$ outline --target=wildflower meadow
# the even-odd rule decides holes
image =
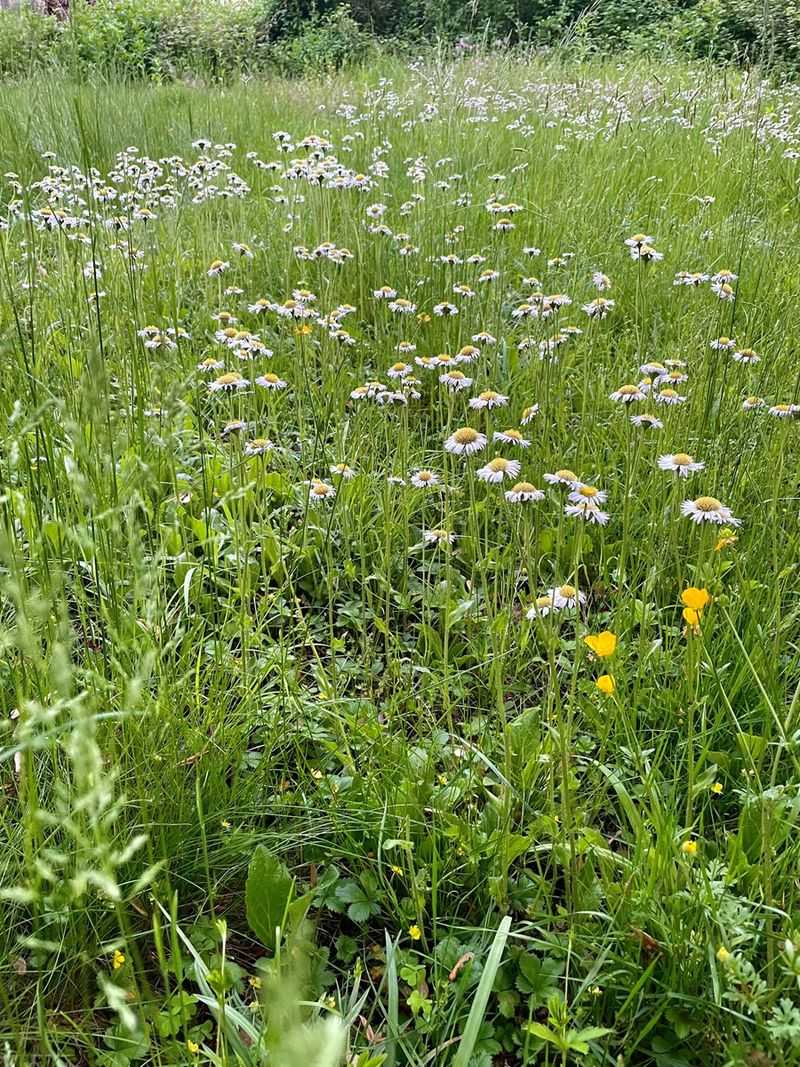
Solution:
[[[0,106],[0,676],[0,1056],[11,1065],[282,1067],[771,1067],[800,1063],[800,446],[800,91],[797,84],[717,65],[510,56],[474,50],[461,58],[391,59],[325,77],[194,84],[75,83],[56,73],[4,86]]]

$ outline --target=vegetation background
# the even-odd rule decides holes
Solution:
[[[631,51],[664,57],[710,57],[718,61],[758,62],[786,70],[800,65],[800,4],[795,0],[484,0],[408,0],[402,4],[384,0],[203,0],[202,4],[186,0],[72,0],[67,19],[43,14],[23,1],[17,10],[0,11],[0,75],[16,75],[58,64],[81,76],[94,69],[127,77],[143,76],[159,80],[195,74],[220,78],[270,69],[297,76],[367,59],[379,47],[405,53],[443,41],[463,52],[483,43],[500,42],[538,48],[568,45],[581,53],[610,54]]]

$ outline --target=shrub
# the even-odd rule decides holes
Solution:
[[[0,77],[14,77],[26,74],[38,67],[49,57],[58,33],[58,23],[56,19],[24,9],[18,11],[0,10]]]
[[[372,39],[354,20],[345,6],[340,6],[328,15],[314,20],[298,35],[277,43],[271,48],[270,58],[284,74],[297,75],[328,72],[339,69],[347,65],[364,60],[369,51]]]

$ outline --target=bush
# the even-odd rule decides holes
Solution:
[[[94,4],[74,4],[61,36],[60,47],[63,58],[83,72],[97,70],[130,76],[171,77],[192,73],[221,77],[252,67],[255,59],[256,25],[253,7],[232,5],[216,0],[205,0],[201,5],[185,0],[99,0]]]
[[[0,10],[0,77],[15,77],[29,73],[41,65],[50,55],[59,32],[59,24],[55,18],[40,15],[24,9],[19,11]]]
[[[352,17],[346,7],[340,6],[328,15],[314,20],[298,35],[279,42],[272,47],[270,57],[282,73],[294,76],[312,73],[326,73],[365,59],[371,47],[371,38]]]

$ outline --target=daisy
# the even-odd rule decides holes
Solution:
[[[551,599],[555,608],[559,610],[566,608],[572,609],[579,605],[583,605],[586,601],[586,595],[577,590],[573,585],[565,584],[548,590],[548,595]]]
[[[766,403],[763,398],[756,396],[749,396],[743,401],[742,408],[746,411],[764,407]]]
[[[287,382],[275,374],[271,372],[255,378],[255,384],[263,388],[271,390],[284,390],[287,386]]]
[[[760,357],[752,348],[742,348],[733,351],[731,357],[734,361],[742,363],[749,363],[754,364],[760,362]]]
[[[486,447],[487,439],[484,434],[470,427],[461,427],[448,437],[444,446],[449,453],[460,455],[471,455],[481,451]]]
[[[607,492],[594,486],[578,482],[574,483],[571,491],[568,495],[568,500],[573,503],[580,503],[584,501],[589,501],[596,505],[605,503],[607,499]]]
[[[733,516],[729,508],[722,504],[718,499],[708,496],[702,496],[693,500],[687,499],[681,503],[681,513],[685,516],[690,518],[692,522],[698,525],[707,522],[719,525],[726,525],[737,526],[741,525],[741,521]]]
[[[493,346],[497,343],[497,339],[490,333],[485,331],[481,331],[471,336],[471,340],[476,344],[481,344],[489,346]]]
[[[608,291],[612,286],[610,278],[605,274],[599,271],[594,271],[591,277],[592,283],[599,292]]]
[[[655,262],[663,260],[664,256],[650,245],[646,243],[639,246],[630,248],[630,254],[632,259],[647,262]]]
[[[410,374],[412,369],[409,364],[402,362],[396,362],[386,371],[388,378],[401,379]]]
[[[528,609],[526,613],[527,620],[533,621],[538,618],[544,618],[552,612],[558,610],[555,605],[553,594],[549,593],[538,597]]]
[[[770,407],[767,412],[772,416],[780,418],[789,418],[800,412],[800,405],[783,403],[779,403]]]
[[[564,508],[564,514],[569,517],[573,517],[580,518],[586,521],[601,525],[606,525],[609,520],[609,515],[600,509],[597,504],[590,500],[583,500],[578,503],[567,504]]]
[[[635,248],[652,243],[656,239],[652,236],[641,233],[638,233],[624,240],[624,244],[630,248]]]
[[[448,387],[453,392],[461,391],[469,388],[473,384],[473,379],[465,376],[461,371],[456,370],[452,370],[444,373],[439,376],[439,381]]]
[[[410,484],[416,488],[423,489],[427,489],[432,488],[440,484],[440,478],[436,473],[426,469],[420,469],[413,474],[410,479]]]
[[[233,242],[232,245],[233,250],[241,257],[251,260],[253,259],[253,252],[247,244],[239,242]]]
[[[263,455],[272,450],[273,446],[272,442],[265,438],[255,438],[245,444],[244,453],[247,456],[256,456]]]
[[[399,298],[389,302],[388,307],[391,312],[398,314],[413,314],[417,309],[417,305],[408,299],[403,298]]]
[[[528,425],[535,419],[539,412],[539,404],[535,404],[525,408],[522,413],[520,420],[521,425]]]
[[[731,351],[736,348],[736,343],[735,339],[726,336],[722,336],[710,342],[710,347],[715,350]]]
[[[218,259],[216,259],[211,262],[207,271],[207,275],[210,277],[215,277],[220,275],[226,271],[229,267],[231,263]]]
[[[508,402],[509,397],[491,390],[487,390],[480,393],[478,397],[470,398],[469,405],[473,410],[492,409],[496,407],[505,406]]]
[[[455,533],[441,528],[423,531],[423,539],[426,544],[434,545],[438,546],[443,545],[451,545],[455,543],[456,537]]]
[[[515,445],[522,448],[526,448],[530,446],[530,441],[522,436],[519,430],[511,428],[502,431],[495,431],[493,434],[493,440],[499,442]]]
[[[518,460],[510,460],[496,455],[491,461],[477,471],[478,478],[490,484],[499,484],[506,478],[510,479],[515,478],[519,475],[521,465]]]
[[[638,428],[655,429],[663,429],[663,423],[660,419],[650,414],[640,414],[631,416],[630,420],[632,424]]]
[[[571,469],[561,469],[553,473],[544,473],[544,480],[550,484],[563,484],[571,487],[580,484],[577,476]]]
[[[455,356],[456,361],[460,363],[473,363],[480,355],[480,349],[472,345],[464,345]]]
[[[309,492],[309,502],[313,504],[320,504],[334,499],[336,495],[336,489],[331,485],[322,481],[316,480],[304,483],[310,487]]]
[[[458,314],[458,308],[452,304],[447,302],[444,302],[434,305],[433,310],[434,315],[441,317],[451,317]]]
[[[216,359],[213,357],[208,357],[196,365],[196,369],[204,373],[221,370],[224,368],[224,361]]]
[[[626,404],[643,400],[647,397],[638,385],[627,384],[620,387],[610,394],[609,398],[617,402]]]
[[[229,372],[220,376],[208,384],[210,392],[231,392],[243,390],[249,387],[249,381],[237,372]]]
[[[656,403],[670,405],[680,405],[686,401],[686,397],[679,395],[674,389],[666,388],[655,394],[655,399]]]
[[[379,299],[392,300],[397,297],[397,291],[391,287],[384,285],[377,289],[373,290],[373,294],[374,298]]]
[[[332,475],[340,477],[346,481],[353,479],[358,472],[345,463],[330,465],[329,470]]]
[[[658,458],[658,466],[661,470],[678,472],[679,477],[687,478],[690,474],[704,469],[705,463],[695,461],[693,457],[686,453],[664,454]]]
[[[599,297],[582,306],[582,310],[591,318],[603,319],[615,308],[615,300]]]
[[[657,378],[658,376],[666,374],[668,372],[668,368],[663,363],[655,361],[648,361],[640,366],[639,370],[641,374]]]
[[[522,481],[514,484],[511,489],[506,491],[504,495],[506,500],[510,503],[521,503],[539,501],[545,498],[545,493],[529,482]]]
[[[727,301],[732,301],[735,297],[735,291],[731,285],[727,283],[720,283],[714,282],[711,287],[713,292],[718,296],[720,300]]]

